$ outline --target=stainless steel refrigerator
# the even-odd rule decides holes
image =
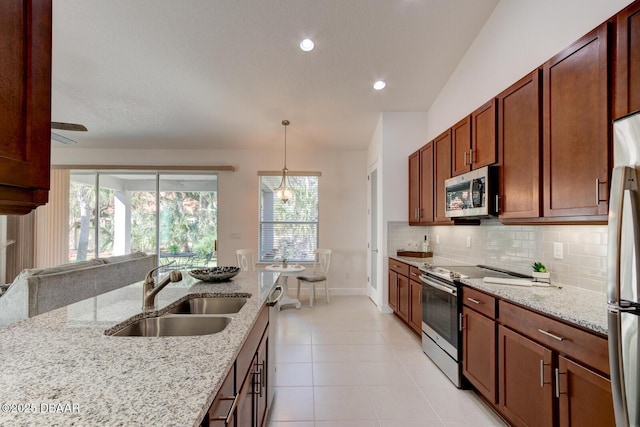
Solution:
[[[640,201],[640,113],[636,113],[614,121],[614,167],[611,180],[610,201],[608,228],[608,251],[607,282],[609,349],[612,388],[616,423],[618,427],[640,426],[640,384],[638,327],[640,318],[640,303],[639,299],[640,281]]]

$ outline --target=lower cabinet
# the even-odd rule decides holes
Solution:
[[[268,327],[268,308],[264,306],[256,322],[216,396],[205,418],[201,423],[201,427],[213,426],[252,427],[260,427],[266,425],[266,415],[268,407],[267,394],[268,377],[267,360],[269,356],[268,349],[269,332]]]
[[[419,280],[420,272],[418,268],[397,260],[389,258],[388,289],[389,298],[388,303],[391,309],[417,334],[421,335],[422,323],[422,298],[421,283]]]
[[[592,427],[615,426],[608,362],[608,346],[605,338],[471,288],[463,287],[462,325],[463,353],[463,374],[475,389],[481,394],[514,426],[553,426]]]

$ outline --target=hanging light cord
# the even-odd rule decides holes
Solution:
[[[285,129],[284,142],[284,169],[287,170],[286,163],[287,143],[287,137],[286,139],[287,131],[287,126],[288,126],[290,122],[287,120],[283,120],[282,123]]]

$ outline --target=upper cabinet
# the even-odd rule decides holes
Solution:
[[[615,119],[640,109],[640,2],[635,2],[617,15],[616,65],[615,76],[616,83],[615,94]]]
[[[434,219],[434,223],[447,224],[452,224],[452,220],[445,216],[445,210],[446,202],[444,190],[445,186],[444,181],[452,176],[452,136],[453,130],[449,129],[433,140],[434,158],[434,187],[433,191]]]
[[[409,221],[410,225],[420,225],[433,222],[433,144],[430,142],[409,157]]]
[[[609,23],[604,23],[543,65],[543,114],[544,216],[559,219],[563,217],[586,217],[590,220],[606,220],[608,195],[610,117],[609,110],[609,64],[608,51]]]
[[[0,82],[0,133],[3,139],[0,149],[0,214],[25,214],[40,205],[46,204],[48,199],[50,164],[51,77],[52,0],[13,0],[0,2]]]
[[[454,125],[451,129],[452,164],[452,175],[455,176],[471,170],[471,116],[467,116]]]
[[[455,176],[465,172],[485,166],[493,164],[497,162],[497,135],[496,131],[497,109],[497,100],[493,99],[480,107],[471,114],[454,125],[451,130],[452,134],[452,158],[453,168],[452,175]]]
[[[527,218],[539,217],[541,213],[541,194],[540,190],[541,174],[541,134],[540,130],[541,116],[541,93],[540,89],[541,71],[537,69],[498,95],[498,132],[499,150],[501,162],[499,172],[499,192],[498,211],[501,219]]]

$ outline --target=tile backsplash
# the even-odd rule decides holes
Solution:
[[[481,226],[452,226],[420,227],[410,226],[405,222],[389,222],[387,230],[387,250],[390,255],[395,254],[398,249],[414,249],[413,244],[417,244],[419,249],[426,234],[430,240],[430,248],[436,257],[443,257],[473,264],[485,264],[523,273],[529,273],[531,264],[535,261],[542,261],[551,273],[551,279],[553,283],[573,286],[601,293],[606,292],[607,229],[606,225],[536,226],[504,226],[496,219],[482,220]],[[554,259],[554,244],[561,244],[563,260]]]

